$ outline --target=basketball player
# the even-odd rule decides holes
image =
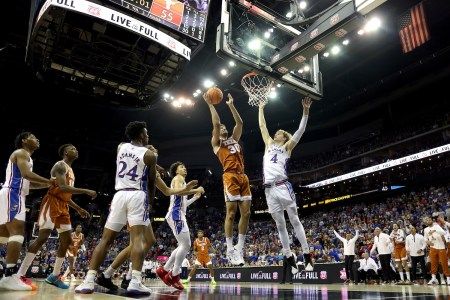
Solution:
[[[399,228],[398,224],[394,223],[393,226],[393,230],[390,235],[391,240],[394,244],[394,259],[396,263],[400,276],[400,281],[398,284],[402,285],[403,284],[409,285],[411,283],[410,279],[410,275],[408,263],[408,258],[405,245],[406,238],[405,234],[403,230]],[[405,268],[407,278],[406,282],[404,279],[403,268]]]
[[[169,209],[166,215],[166,220],[172,230],[174,235],[178,242],[178,246],[171,254],[165,265],[156,269],[156,274],[166,285],[171,286],[179,290],[184,290],[184,287],[180,281],[181,265],[189,250],[191,245],[190,234],[186,219],[186,213],[187,207],[200,198],[205,191],[202,186],[187,192],[171,196]],[[182,188],[186,185],[185,180],[187,174],[187,170],[183,162],[175,162],[170,167],[170,173],[173,178],[171,184],[171,188]],[[194,194],[193,198],[187,199],[186,195],[190,194]]]
[[[116,182],[115,186],[116,192],[111,203],[109,214],[100,243],[96,247],[92,256],[88,272],[82,284],[75,288],[75,293],[93,293],[95,277],[100,266],[104,261],[109,250],[123,227],[128,223],[130,227],[130,255],[132,263],[132,278],[127,290],[131,294],[149,295],[152,291],[141,283],[141,273],[145,252],[145,235],[149,221],[147,210],[148,204],[148,198],[153,200],[155,193],[155,188],[157,156],[150,150],[145,147],[148,143],[147,127],[145,122],[133,121],[126,126],[125,133],[131,142],[127,143],[121,143],[118,147],[117,159]],[[147,194],[143,189],[147,184]],[[143,174],[148,174],[147,178]]]
[[[242,134],[243,122],[238,112],[234,106],[232,97],[229,93],[226,103],[229,107],[235,121],[235,125],[231,137],[228,137],[228,132],[225,125],[221,124],[219,116],[207,93],[202,96],[209,107],[212,118],[213,130],[211,143],[213,151],[219,159],[223,167],[223,174],[224,194],[226,206],[225,228],[225,232],[227,247],[227,257],[233,265],[244,265],[243,249],[250,216],[251,199],[252,199],[248,177],[244,172],[244,161],[242,152],[238,143]],[[238,226],[238,244],[233,248],[233,225],[236,212],[239,207],[240,213],[240,218]]]
[[[75,176],[71,166],[73,162],[78,158],[78,150],[71,144],[64,144],[59,148],[58,153],[62,160],[55,163],[51,170],[51,175],[56,181],[56,187],[50,188],[41,203],[38,222],[39,228],[39,234],[35,241],[28,247],[27,253],[18,272],[19,276],[24,276],[35,257],[37,253],[48,239],[53,229],[56,228],[60,237],[60,241],[56,257],[53,273],[48,276],[45,281],[50,284],[63,289],[68,289],[69,285],[65,284],[59,276],[66,252],[71,242],[71,226],[69,210],[69,206],[73,207],[82,217],[89,217],[88,212],[81,208],[71,200],[72,194],[87,194],[94,200],[98,194],[95,191],[87,189],[78,188],[74,187]]]
[[[39,141],[31,132],[22,132],[15,139],[15,144],[16,150],[10,155],[6,171],[6,179],[0,191],[0,244],[7,244],[6,265],[5,276],[0,281],[0,288],[11,290],[32,290],[31,281],[19,276],[17,273],[17,266],[16,266],[24,239],[25,225],[25,197],[28,195],[29,189],[47,188],[54,185],[54,181],[40,176],[32,171],[33,163],[31,156],[40,146]]]
[[[96,280],[96,283],[102,286],[111,290],[117,290],[118,288],[112,281],[112,276],[115,272],[125,261],[129,259],[130,255],[130,245],[128,247],[122,250],[114,260],[112,264],[107,268],[107,270],[99,275]],[[183,193],[189,191],[198,184],[197,180],[193,180],[188,183],[185,187],[181,188],[169,188],[161,178],[159,173],[157,173],[156,187],[166,196],[174,195]],[[145,236],[145,254],[153,246],[156,241],[151,224],[149,224],[146,231]],[[125,277],[124,278],[121,285],[122,288],[127,289],[131,278],[131,271],[130,274]],[[154,149],[148,148],[156,153]]]
[[[447,256],[445,239],[444,238],[445,232],[438,224],[433,222],[432,218],[426,217],[424,220],[428,227],[424,228],[424,237],[427,244],[430,248],[429,254],[431,266],[431,272],[432,277],[428,284],[438,284],[436,276],[438,269],[439,262],[441,264],[444,275],[447,277],[447,284],[450,285],[450,273],[448,269],[448,261]]]
[[[216,285],[214,278],[214,271],[212,263],[210,259],[209,252],[209,248],[214,254],[216,251],[212,246],[209,239],[206,236],[205,238],[203,230],[198,230],[197,237],[193,244],[194,254],[198,257],[195,261],[194,266],[189,275],[187,279],[182,281],[183,284],[188,284],[191,278],[195,275],[196,271],[199,266],[208,267],[210,271],[211,283],[212,285]]]
[[[77,224],[75,232],[74,231],[71,235],[72,241],[67,250],[66,254],[67,260],[68,258],[69,263],[68,267],[61,279],[64,281],[70,273],[72,279],[74,279],[74,265],[78,255],[78,250],[81,246],[82,251],[86,253],[86,249],[84,243],[84,234],[80,231],[82,231],[82,227],[81,224]]]
[[[278,130],[275,134],[272,140],[267,129],[264,113],[265,104],[259,105],[259,124],[263,140],[265,144],[265,150],[263,160],[263,175],[266,199],[269,211],[276,224],[277,228],[283,248],[283,252],[292,268],[292,274],[298,273],[298,268],[291,251],[289,243],[289,239],[284,212],[286,209],[290,221],[294,229],[296,236],[300,242],[303,250],[304,263],[306,271],[313,271],[313,266],[309,252],[309,248],[303,226],[298,217],[296,199],[292,186],[288,180],[287,171],[287,164],[290,158],[292,151],[299,141],[305,130],[309,114],[309,110],[312,102],[310,97],[307,97],[302,100],[303,110],[303,114],[298,130],[292,135],[283,130]]]

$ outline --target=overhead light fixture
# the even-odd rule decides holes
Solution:
[[[207,78],[204,82],[204,86],[207,88],[209,88],[213,86],[214,84],[214,82],[208,79]]]
[[[330,55],[329,52],[324,52],[323,55],[324,57],[328,57]]]
[[[347,39],[343,41],[342,44],[344,45],[348,45],[349,44],[349,40]]]
[[[306,1],[301,1],[299,7],[299,8],[303,10],[304,9],[305,9],[307,5]]]
[[[336,55],[337,54],[340,52],[340,48],[337,46],[333,46],[331,50],[332,54]]]
[[[235,62],[234,61],[230,61],[229,64],[229,66],[234,67],[235,66]]]
[[[227,71],[226,69],[223,69],[220,71],[221,75],[226,76],[228,72]]]
[[[248,45],[248,48],[254,50],[259,49],[261,46],[261,41],[257,38],[252,40],[251,40]]]
[[[270,32],[266,31],[264,34],[264,36],[266,39],[270,37]]]
[[[361,29],[357,32],[358,35],[362,35],[366,32],[362,29]]]

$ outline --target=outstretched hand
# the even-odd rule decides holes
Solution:
[[[212,104],[208,94],[207,93],[206,91],[203,95],[203,98],[208,105],[211,105]]]
[[[261,102],[259,105],[259,109],[262,109],[262,111],[265,107],[267,103],[265,102]]]
[[[187,182],[186,188],[187,190],[191,190],[192,189],[196,186],[197,186],[198,182],[198,180],[194,180],[190,181],[188,184]]]
[[[309,109],[312,103],[311,97],[308,96],[306,97],[303,99],[302,98],[302,103],[303,107]]]
[[[228,96],[228,101],[226,101],[226,104],[229,106],[233,105],[233,100],[234,102],[233,96],[232,98],[231,94],[228,93],[227,98]]]

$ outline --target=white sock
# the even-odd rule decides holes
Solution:
[[[87,282],[93,282],[95,279],[97,272],[96,270],[89,270],[87,273],[87,274],[84,281]]]
[[[245,234],[239,234],[238,237],[238,243],[237,245],[238,249],[242,251],[244,246],[245,240]]]
[[[212,277],[211,275],[211,281],[215,280],[214,279],[213,275]]]
[[[134,281],[141,282],[142,280],[142,278],[141,271],[136,270],[132,270],[132,275],[131,280]]]
[[[59,276],[64,259],[64,257],[56,257],[55,265],[54,266],[53,275],[55,276]]]
[[[70,267],[68,267],[63,275],[63,277],[67,277],[70,271]]]
[[[113,269],[110,265],[104,273],[104,277],[108,279],[108,278],[112,278],[111,277],[114,273],[117,270]]]
[[[126,276],[126,280],[131,280],[132,276],[132,269],[130,264],[130,267],[128,271]]]
[[[401,272],[399,272],[400,277],[401,281],[404,281],[404,275],[402,270]]]
[[[432,280],[436,280],[436,274],[432,274]]]
[[[410,281],[410,272],[406,272],[407,280]]]
[[[7,268],[11,268],[16,266],[16,264],[7,264]]]
[[[226,237],[227,248],[227,252],[230,251],[234,250],[233,249],[233,238],[231,237]]]
[[[27,252],[25,257],[22,262],[21,266],[18,271],[17,274],[20,276],[25,276],[26,273],[31,264],[34,259],[36,255],[35,253]]]
[[[190,276],[188,276],[188,280],[189,280],[193,277]]]
[[[445,283],[445,277],[443,273],[438,273],[440,274],[441,282],[444,281]]]

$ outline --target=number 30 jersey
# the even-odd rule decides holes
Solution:
[[[272,143],[269,147],[263,158],[263,180],[264,184],[268,184],[283,180],[288,178],[287,173],[287,165],[290,158],[286,150],[285,145],[279,147]]]
[[[224,172],[235,172],[239,173],[244,172],[244,161],[240,146],[237,141],[231,137],[227,139],[220,141],[220,146],[216,153],[223,167]]]
[[[116,164],[117,166],[115,182],[115,189],[118,190],[129,189],[144,190],[146,189],[147,167],[144,161],[144,155],[149,150],[145,147],[132,145],[131,143],[125,143],[120,146],[118,151]]]

